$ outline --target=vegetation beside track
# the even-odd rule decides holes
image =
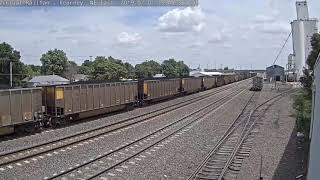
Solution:
[[[311,53],[308,57],[307,62],[308,68],[305,68],[303,72],[304,76],[300,78],[300,81],[303,86],[303,87],[300,91],[294,98],[293,109],[295,110],[294,115],[296,119],[296,123],[297,129],[300,132],[304,132],[306,136],[307,135],[309,134],[310,128],[311,117],[312,107],[312,88],[314,76],[313,71],[314,67],[317,57],[320,52],[320,33],[315,33],[317,34],[314,34],[311,41],[312,49]]]

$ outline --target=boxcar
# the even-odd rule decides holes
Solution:
[[[33,131],[40,127],[40,121],[42,117],[43,108],[42,107],[42,92],[41,88],[24,88],[22,89],[14,89],[0,90],[0,135],[13,133],[15,128],[20,128],[18,127],[24,126],[24,130],[29,131]]]
[[[203,76],[203,88],[204,90],[213,88],[217,86],[216,83],[217,77],[213,76],[208,76],[210,77],[205,76],[204,78]]]
[[[81,119],[119,110],[123,109],[134,104],[138,96],[137,81],[130,82],[113,82],[109,83],[87,84],[66,85],[52,86],[44,87],[43,91],[44,95],[44,103],[46,106],[46,113],[51,117],[49,121],[53,127],[55,126],[66,121],[66,120]]]
[[[202,87],[202,78],[182,78],[181,81],[181,92],[185,93],[189,94],[187,93],[192,93],[200,91]]]

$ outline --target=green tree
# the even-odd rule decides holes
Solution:
[[[94,59],[92,67],[93,67],[92,73],[91,71],[90,76],[91,79],[100,80],[104,80],[119,79],[127,76],[127,70],[121,65],[115,62],[114,61],[104,57],[105,56],[99,56]]]
[[[123,65],[125,69],[126,69],[128,73],[127,74],[127,78],[133,79],[134,77],[135,79],[135,69],[130,63],[126,62],[127,63],[123,63],[125,64]]]
[[[156,74],[161,73],[161,66],[158,62],[151,60],[150,61],[146,61],[140,64],[137,64],[135,67],[135,71],[136,77],[141,78],[145,78],[152,77]]]
[[[73,61],[68,61],[67,67],[64,73],[64,76],[72,82],[75,80],[75,76],[78,72],[79,70],[79,66]]]
[[[305,89],[309,98],[311,98],[313,78],[313,71],[315,63],[320,52],[320,35],[319,33],[315,33],[312,38],[311,41],[312,50],[309,55],[306,62],[308,66],[303,71],[303,75],[300,79],[300,81]]]
[[[26,69],[24,65],[20,60],[20,52],[16,50],[10,45],[4,42],[0,44],[0,84],[1,84],[5,86],[10,85],[10,61],[12,61],[13,84],[14,86],[19,85],[21,85],[21,80],[26,77],[27,70]]]
[[[25,69],[27,77],[31,77],[30,78],[41,74],[41,66],[33,65],[25,65]]]
[[[190,69],[186,64],[185,65],[183,61],[179,61],[178,64],[178,72],[180,77],[183,76],[189,76],[190,70]]]
[[[161,64],[163,74],[167,77],[178,77],[179,75],[177,66],[177,62],[173,59],[171,59],[163,61],[162,66]]]
[[[163,61],[162,66],[161,64],[163,74],[167,77],[177,77],[188,76],[189,74],[190,69],[189,68],[187,65],[185,65],[183,61],[180,61],[178,62],[173,59],[171,59]]]
[[[41,73],[41,66],[37,65],[29,64],[31,65],[26,65],[32,70],[33,74],[31,75],[40,75]]]
[[[320,33],[315,33],[312,38],[311,41],[312,50],[309,55],[307,59],[307,65],[308,65],[310,70],[313,70],[314,68],[315,63],[317,58],[320,51]]]
[[[40,60],[42,64],[41,71],[42,74],[51,75],[49,74],[53,74],[62,75],[63,76],[67,68],[68,64],[68,59],[65,52],[62,50],[55,49],[53,50],[49,50],[47,53],[43,54]]]
[[[77,71],[81,74],[90,75],[92,73],[93,69],[93,62],[89,60],[85,60],[79,68],[79,71]]]

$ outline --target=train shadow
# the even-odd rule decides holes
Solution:
[[[293,179],[305,180],[306,178],[307,167],[308,151],[308,142],[302,137],[297,137],[297,131],[295,127],[291,134],[290,139],[287,145],[284,153],[280,161],[272,178],[274,180],[295,180]]]

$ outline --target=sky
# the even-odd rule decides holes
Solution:
[[[51,49],[57,48],[65,51],[69,59],[80,65],[83,61],[91,56],[111,56],[136,65],[146,60],[155,60],[159,62],[166,59],[171,58],[182,60],[192,68],[215,68],[226,67],[240,69],[262,69],[272,64],[280,49],[290,32],[290,22],[296,18],[295,5],[295,0],[243,0],[239,1],[229,0],[199,0],[199,7],[57,7],[0,7],[0,42],[7,42],[21,53],[21,60],[27,64],[40,64],[41,55]],[[320,0],[309,0],[309,13],[311,18],[320,18]],[[279,58],[277,64],[285,66],[288,54],[292,52],[292,43],[290,39]]]

